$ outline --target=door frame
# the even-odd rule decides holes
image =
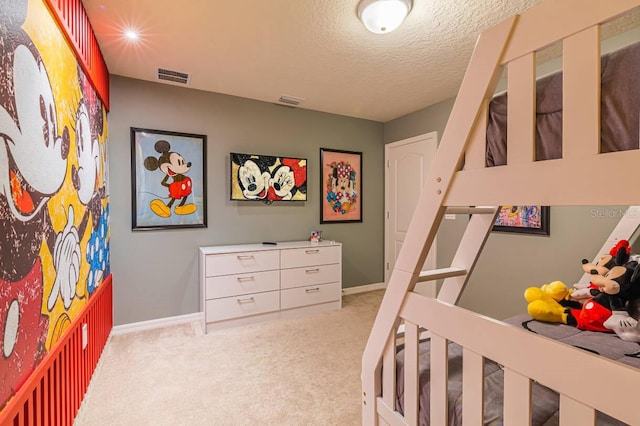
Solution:
[[[390,257],[391,253],[390,244],[389,214],[390,208],[389,172],[390,168],[390,161],[389,157],[391,149],[416,142],[425,139],[434,139],[436,146],[436,151],[438,145],[437,132],[434,131],[397,141],[385,144],[384,164],[385,176],[384,225],[384,282],[385,288],[388,284],[389,280],[392,271],[390,267]],[[431,258],[427,257],[423,269],[435,269],[437,264],[437,236],[433,242],[431,250],[432,254]]]

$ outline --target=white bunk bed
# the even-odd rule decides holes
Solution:
[[[363,425],[417,425],[419,421],[419,350],[421,331],[426,329],[430,338],[430,425],[449,425],[447,396],[449,341],[462,347],[462,425],[483,425],[484,359],[499,363],[504,375],[503,425],[531,425],[533,383],[542,384],[559,394],[559,425],[595,425],[597,411],[629,424],[640,424],[640,408],[634,403],[640,370],[454,306],[456,305],[495,221],[497,207],[473,207],[508,205],[639,205],[639,194],[625,185],[614,185],[602,176],[616,176],[623,170],[629,182],[640,182],[640,150],[600,153],[600,25],[640,6],[640,0],[548,0],[487,31],[480,36],[412,220],[365,349],[362,361],[362,391]],[[563,43],[563,108],[562,159],[535,161],[535,52],[558,41]],[[508,65],[508,89],[509,97],[507,166],[485,167],[485,146],[488,105],[504,65]],[[432,271],[420,271],[445,213],[473,214],[450,267]],[[401,322],[404,327],[404,377],[403,414],[397,410],[396,332]],[[416,282],[444,279],[436,300],[413,292]],[[599,194],[598,204],[588,194]]]

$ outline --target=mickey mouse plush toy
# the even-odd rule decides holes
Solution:
[[[585,286],[574,285],[574,289],[569,289],[560,281],[538,287],[530,287],[525,292],[525,298],[529,304],[527,310],[534,319],[542,321],[564,323],[585,330],[616,333],[620,339],[627,341],[640,342],[640,326],[637,308],[640,304],[640,264],[631,258],[631,248],[627,240],[620,240],[610,251],[593,264],[583,259],[583,270],[591,275],[589,284]]]
[[[611,332],[612,330],[604,326],[604,322],[611,316],[613,310],[624,310],[625,302],[624,298],[631,284],[633,274],[638,262],[632,261],[623,266],[615,266],[604,276],[592,276],[592,283],[599,286],[600,290],[591,290],[595,295],[581,306],[563,306],[559,300],[551,297],[534,296],[533,290],[543,290],[545,289],[530,288],[525,291],[525,297],[529,303],[527,309],[528,313],[535,319],[546,322],[555,322],[571,325],[583,330],[606,332]],[[566,288],[561,282],[557,283]]]
[[[640,264],[636,264],[632,275],[628,283],[621,287],[619,295],[623,306],[617,306],[612,309],[612,314],[603,324],[606,328],[615,332],[622,340],[636,342],[640,343],[640,324],[638,321],[638,312],[637,307],[640,300]],[[637,263],[633,261],[628,264]]]
[[[582,268],[584,272],[591,275],[591,277],[606,275],[612,267],[625,265],[630,259],[631,248],[627,240],[619,240],[615,246],[606,254],[602,256],[594,263],[590,262],[586,259],[582,259]],[[571,295],[572,300],[583,302],[598,294],[599,286],[591,282],[584,284],[577,283],[573,285],[573,291]]]
[[[175,208],[175,213],[181,215],[193,214],[196,210],[196,206],[192,203],[186,204],[187,198],[192,192],[192,183],[190,178],[184,175],[188,172],[191,166],[191,162],[185,162],[183,157],[179,153],[170,151],[171,147],[169,142],[165,140],[158,140],[154,146],[155,150],[162,155],[157,158],[152,156],[148,157],[144,160],[144,165],[148,170],[153,171],[159,168],[165,175],[161,184],[169,189],[169,200],[166,205],[161,199],[155,199],[151,201],[150,206],[151,210],[160,217],[167,218],[171,215],[171,207],[176,200],[181,199],[180,203]],[[170,177],[172,178],[172,183],[167,183]]]

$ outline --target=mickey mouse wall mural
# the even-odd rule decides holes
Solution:
[[[206,135],[191,134],[147,129],[131,128],[132,180],[132,229],[139,230],[192,227],[206,227]]]

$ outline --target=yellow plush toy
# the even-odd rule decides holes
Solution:
[[[572,307],[576,308],[582,305],[569,299],[574,289],[570,289],[561,281],[554,281],[539,287],[530,287],[525,290],[524,297],[528,303],[527,310],[529,314],[535,319],[541,321],[550,322],[567,323],[567,314],[565,310],[566,307]]]
[[[573,290],[568,288],[562,281],[554,281],[548,284],[545,284],[540,287],[531,287],[526,289],[524,295],[526,300],[530,303],[534,301],[549,298],[553,299],[555,302],[559,302],[563,300],[569,300],[570,297]]]

